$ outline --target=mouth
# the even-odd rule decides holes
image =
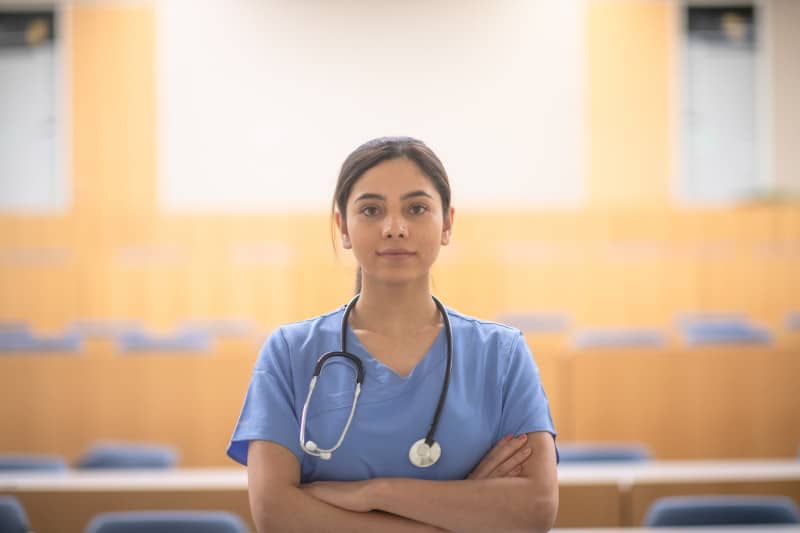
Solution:
[[[377,252],[377,256],[386,257],[392,258],[393,257],[407,257],[415,255],[415,252],[409,250],[401,249],[390,249]]]

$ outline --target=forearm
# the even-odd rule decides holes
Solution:
[[[558,505],[557,491],[539,491],[533,480],[525,478],[500,478],[480,480],[431,481],[403,478],[383,478],[374,481],[369,491],[370,507],[451,531],[467,532],[534,531],[546,531],[551,528]]]
[[[438,528],[410,519],[379,511],[365,512],[356,512],[344,510],[316,499],[297,487],[286,487],[275,491],[258,501],[251,501],[251,511],[259,533],[273,532],[299,532],[304,533],[309,531],[322,532],[379,531],[393,533],[440,531]]]

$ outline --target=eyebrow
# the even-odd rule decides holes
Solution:
[[[428,193],[422,190],[417,190],[406,193],[401,196],[401,200],[405,200],[414,197],[423,196],[432,199],[434,198]],[[382,195],[374,193],[363,193],[355,199],[356,202],[369,199],[386,200],[386,197]]]

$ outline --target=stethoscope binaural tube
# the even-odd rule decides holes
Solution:
[[[364,376],[363,362],[356,356],[346,351],[347,324],[350,313],[361,295],[355,295],[346,306],[341,327],[341,351],[324,353],[317,361],[303,408],[301,417],[300,438],[300,445],[304,452],[328,461],[332,457],[332,453],[340,447],[352,421]],[[339,438],[333,447],[326,449],[320,448],[314,441],[305,441],[305,433],[307,410],[315,387],[322,370],[324,363],[333,357],[344,357],[352,361],[356,366],[357,371],[356,384],[353,401],[347,421]],[[432,296],[433,300],[442,317],[445,329],[447,344],[447,364],[441,391],[430,427],[424,439],[420,439],[412,444],[409,450],[409,461],[417,467],[425,468],[435,464],[441,456],[441,448],[434,437],[446,399],[453,362],[452,330],[446,310],[439,300]]]
[[[302,412],[301,418],[300,439],[300,443],[303,450],[308,454],[319,457],[325,460],[329,460],[333,452],[340,447],[352,421],[364,376],[363,364],[359,358],[352,354],[343,351],[341,352],[329,352],[320,357],[316,364]],[[313,440],[305,441],[305,433],[307,410],[314,390],[323,366],[326,361],[333,357],[344,357],[350,359],[356,366],[357,370],[356,385],[352,404],[348,419],[338,440],[332,448],[326,449],[321,449]]]

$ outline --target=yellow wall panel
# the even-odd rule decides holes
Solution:
[[[587,70],[587,188],[590,206],[663,206],[669,202],[670,193],[669,180],[671,173],[671,87],[670,76],[676,31],[673,26],[672,3],[665,0],[642,1],[632,0],[595,1],[588,2],[586,58]]]
[[[123,212],[154,213],[156,206],[155,68],[154,7],[145,5],[137,6],[91,4],[72,6],[66,10],[71,48],[68,54],[71,78],[74,209],[89,217]]]

